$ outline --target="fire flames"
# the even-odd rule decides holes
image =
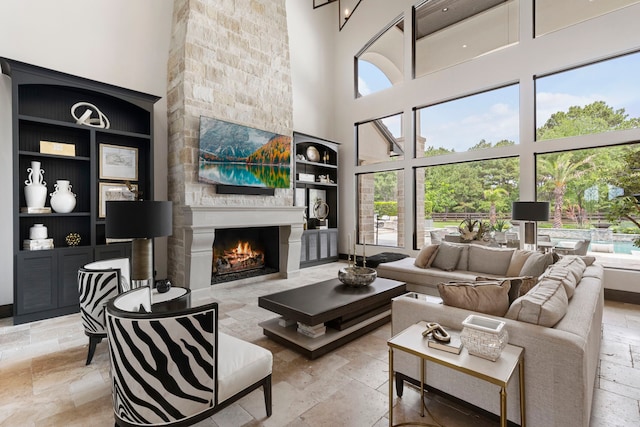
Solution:
[[[253,249],[249,241],[239,241],[236,246],[228,249],[224,249],[222,255],[216,256],[214,253],[214,269],[216,270],[216,274],[223,274],[240,271],[262,268],[264,267],[264,253]]]

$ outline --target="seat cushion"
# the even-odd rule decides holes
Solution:
[[[504,317],[525,322],[553,328],[564,316],[568,309],[568,298],[564,286],[561,281],[545,277],[533,288],[526,294],[514,301]]]
[[[263,379],[272,373],[272,369],[273,357],[271,352],[259,346],[223,333],[219,331],[218,336],[218,399],[219,403],[224,401],[251,385]]]

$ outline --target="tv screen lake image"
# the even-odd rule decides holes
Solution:
[[[271,188],[290,188],[290,161],[291,137],[249,127],[213,118],[201,117],[200,122],[199,155],[199,180],[206,183],[217,184]]]

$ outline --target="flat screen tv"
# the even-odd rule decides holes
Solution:
[[[290,182],[291,162],[290,158],[291,146],[291,137],[277,134],[225,121],[201,116],[200,120],[199,153],[199,168],[198,177],[200,182],[238,187],[273,188],[290,188]]]

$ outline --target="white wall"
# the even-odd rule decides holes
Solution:
[[[155,144],[155,195],[158,200],[167,200],[167,109],[166,105],[167,65],[173,7],[173,0],[95,0],[91,1],[69,0],[2,0],[0,17],[0,56],[162,97],[155,106],[154,124]],[[0,285],[0,305],[13,303],[13,287],[12,220],[15,210],[10,203],[1,203],[0,208]],[[10,80],[3,75],[0,81],[0,182],[11,183],[13,178],[11,167]],[[156,254],[158,277],[166,277],[166,239],[157,239]],[[6,187],[4,197],[11,201],[11,193]]]
[[[316,9],[312,9],[312,0],[287,0],[286,4],[292,74],[294,130],[300,132],[332,140],[334,139],[333,100],[334,93],[332,89],[334,72],[334,37],[338,27],[337,8],[337,2]]]

